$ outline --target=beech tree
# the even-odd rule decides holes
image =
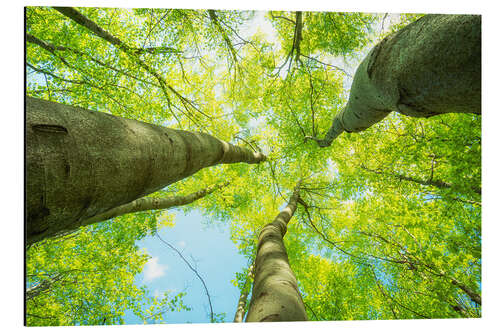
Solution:
[[[246,320],[247,322],[284,321],[305,321],[307,317],[295,276],[289,265],[286,249],[282,242],[287,230],[287,225],[295,212],[301,189],[301,180],[295,187],[294,191],[287,205],[272,222],[265,226],[260,233],[255,261],[255,276],[252,291],[252,295]]]
[[[374,47],[359,66],[355,75],[346,107],[335,117],[331,126],[324,139],[313,138],[320,147],[329,146],[334,139],[344,131],[357,132],[364,130],[385,117],[389,112],[396,111],[407,116],[416,117],[427,117],[450,112],[481,113],[481,17],[477,15],[427,15],[386,37]]]
[[[229,144],[203,133],[194,133],[164,128],[136,121],[26,97],[27,127],[27,244],[52,236],[75,229],[88,219],[160,189],[198,171],[202,168],[221,163],[258,163],[266,159],[263,154]]]
[[[184,293],[170,292],[154,296],[134,278],[143,268],[149,256],[136,245],[138,240],[149,239],[175,223],[175,212],[201,212],[208,226],[227,227],[239,252],[249,263],[235,274],[234,286],[241,290],[231,309],[236,322],[259,320],[353,320],[481,317],[482,296],[481,273],[481,193],[480,36],[480,16],[465,15],[380,14],[273,11],[267,12],[211,10],[27,7],[26,14],[27,107],[39,105],[65,117],[55,122],[51,112],[40,112],[35,119],[27,112],[28,143],[39,150],[27,149],[28,199],[41,207],[41,203],[61,204],[60,208],[49,208],[50,213],[68,212],[64,222],[51,224],[62,228],[49,236],[43,222],[26,251],[26,319],[29,326],[128,323],[124,313],[131,310],[141,321],[171,322],[169,312],[200,308],[199,304],[185,304]],[[270,241],[279,248],[279,270],[265,268],[274,256],[262,256],[270,221],[275,221],[277,207],[285,207],[290,202],[294,207],[293,220]],[[41,201],[40,188],[29,179],[53,179],[58,173],[64,185],[67,162],[80,161],[79,167],[69,166],[69,176],[85,171],[84,187],[60,185],[47,201]],[[210,155],[208,151],[180,156],[173,174],[166,153],[171,138],[179,148],[205,141],[219,153]],[[64,210],[67,200],[94,185],[92,204]],[[238,149],[241,162],[263,162],[219,164],[225,146]],[[72,142],[87,142],[88,153],[53,148],[71,137]],[[272,287],[264,283],[268,272],[285,275],[291,284]],[[270,301],[262,292],[279,296],[284,287],[294,301]],[[206,316],[206,322],[221,321],[216,303]],[[281,306],[296,310],[294,318],[281,316]],[[333,125],[334,136],[319,139],[319,133]],[[296,188],[296,179],[302,179],[299,196],[288,197]],[[177,211],[167,210],[173,201],[184,204]],[[57,164],[39,164],[50,155]],[[90,177],[95,170],[101,177],[98,183]],[[201,161],[187,160],[187,156],[199,156]],[[253,29],[264,21],[267,29]],[[113,185],[119,177],[122,187]],[[329,148],[317,147],[323,141]],[[212,240],[206,239],[207,252]]]

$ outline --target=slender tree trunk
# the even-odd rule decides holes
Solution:
[[[26,97],[26,192],[27,242],[30,244],[60,233],[78,228],[83,221],[144,196],[195,173],[203,168],[223,163],[258,163],[265,160],[265,156],[217,139],[207,134],[176,130],[111,115],[34,98]]]
[[[253,266],[252,264],[249,268],[246,280],[244,285],[241,291],[240,296],[238,301],[237,310],[235,314],[233,322],[242,323],[245,315],[245,308],[247,303],[247,299],[249,292],[248,284],[250,283],[253,278]]]
[[[174,196],[162,198],[156,198],[150,197],[137,199],[129,203],[117,207],[103,213],[94,216],[86,220],[81,222],[81,226],[87,225],[104,221],[116,217],[136,212],[152,210],[161,210],[186,205],[191,203],[212,193],[216,190],[228,185],[230,183],[228,182],[216,185],[213,185],[199,191],[183,196]]]
[[[320,147],[329,146],[334,139],[343,132],[360,132],[380,121],[392,111],[396,111],[408,116],[417,117],[427,117],[450,112],[481,113],[481,17],[477,15],[427,15],[398,31],[386,37],[374,47],[359,66],[354,77],[347,105],[334,119],[331,127],[324,139],[310,138],[317,141]]]
[[[454,278],[452,278],[452,284],[457,286],[459,288],[470,297],[471,300],[480,305],[482,304],[481,295],[473,291],[468,287],[464,284],[460,282]]]
[[[241,291],[240,296],[238,302],[237,309],[233,322],[238,323],[244,322],[243,321],[245,314],[245,308],[249,291],[245,287],[245,289]]]
[[[30,287],[26,289],[25,297],[26,301],[30,300],[36,297],[47,290],[51,288],[53,284],[60,280],[64,277],[64,274],[57,274],[56,276],[52,277],[49,279],[45,279],[36,285]]]
[[[252,293],[252,297],[246,321],[251,322],[282,321],[307,321],[307,316],[304,304],[298,288],[295,276],[289,265],[286,249],[283,242],[283,238],[287,230],[287,225],[294,213],[296,209],[300,188],[300,180],[295,188],[288,204],[285,209],[280,212],[273,222],[266,225],[260,233],[259,238],[255,263],[255,278]]]
[[[292,47],[291,54],[292,55],[295,49],[295,61],[299,61],[300,60],[301,52],[300,46],[303,38],[302,35],[303,23],[302,19],[303,13],[300,11],[296,11],[295,14],[296,18],[295,21],[294,38]]]

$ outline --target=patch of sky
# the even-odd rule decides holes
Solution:
[[[257,132],[258,132],[258,129],[265,124],[266,124],[266,117],[264,116],[260,116],[256,118],[251,118],[248,122],[248,129],[252,132],[250,133]]]
[[[27,83],[29,84],[33,84],[44,85],[46,76],[42,73],[40,73],[36,71],[28,66],[26,66],[27,79]]]
[[[26,65],[26,86],[27,90],[33,90],[39,87],[41,91],[42,90],[48,89],[51,100],[55,101],[54,96],[56,93],[52,91],[51,82],[55,79],[49,75],[40,72]],[[54,72],[51,70],[54,65],[50,62],[45,62],[34,66],[39,69],[46,70],[49,72]],[[67,95],[63,94],[57,93],[57,101],[66,103],[67,104],[71,104],[71,97]],[[59,74],[59,76],[63,78],[67,75],[69,76],[71,72],[65,71],[66,75],[65,74]]]
[[[179,250],[203,278],[207,286],[211,297],[214,313],[226,313],[226,321],[231,321],[235,313],[240,291],[231,282],[235,277],[235,273],[243,271],[247,264],[247,259],[238,253],[237,249],[230,239],[229,225],[222,223],[217,223],[217,227],[207,223],[209,218],[202,216],[201,212],[197,210],[186,212],[179,210],[172,210],[176,215],[174,228],[162,228],[159,232],[161,238],[168,242]],[[136,276],[135,283],[139,286],[146,285],[151,296],[160,295],[169,290],[172,296],[184,291],[187,295],[183,299],[184,304],[191,308],[191,311],[175,312],[168,312],[165,316],[165,323],[210,323],[210,314],[208,300],[201,282],[178,255],[155,236],[151,236],[136,242],[139,247],[145,249],[151,257],[142,272]],[[125,324],[142,324],[141,320],[130,311],[125,313]]]
[[[348,74],[343,76],[343,88],[342,97],[347,100],[350,90],[356,69],[370,51],[380,40],[379,36],[388,32],[391,25],[396,24],[400,22],[400,14],[388,14],[386,15],[379,15],[379,19],[375,20],[375,21],[368,30],[371,36],[371,41],[364,47],[361,50],[353,52],[347,56],[329,56],[322,53],[320,60],[343,69]],[[313,55],[311,56],[315,57],[317,56]]]
[[[255,11],[253,19],[243,24],[241,31],[241,35],[244,39],[248,39],[257,33],[260,33],[264,35],[266,41],[274,44],[276,48],[281,48],[281,43],[279,42],[278,35],[276,29],[272,26],[271,22],[265,17],[267,12],[265,11]]]
[[[339,171],[336,163],[330,158],[328,158],[326,162],[327,162],[327,174],[331,179],[335,179],[339,177]]]

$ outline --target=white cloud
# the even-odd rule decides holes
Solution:
[[[185,248],[186,246],[186,242],[182,240],[178,242],[178,246],[181,248]]]
[[[155,279],[164,275],[165,275],[165,271],[167,270],[168,266],[164,265],[158,263],[159,258],[157,257],[153,257],[145,264],[144,269],[144,279],[146,282],[150,282]]]

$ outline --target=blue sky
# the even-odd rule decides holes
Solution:
[[[164,228],[159,231],[160,237],[182,252],[183,256],[195,267],[206,283],[210,294],[214,313],[226,313],[225,322],[232,322],[235,313],[239,295],[239,289],[232,284],[231,280],[235,278],[235,273],[243,270],[247,264],[247,259],[238,253],[236,247],[230,240],[229,226],[221,223],[209,225],[206,218],[197,210],[186,213],[180,210],[170,210],[176,214],[174,228]],[[180,257],[171,249],[156,237],[147,237],[137,242],[138,246],[145,249],[151,257],[141,274],[136,276],[136,285],[146,285],[152,295],[161,294],[170,289],[174,295],[180,292],[185,292],[184,303],[193,310],[185,312],[166,313],[165,320],[169,323],[210,323],[210,313],[208,300],[201,282]],[[142,324],[141,320],[131,313],[126,313],[124,321],[128,324]]]
[[[159,233],[161,237],[182,252],[203,278],[210,294],[214,313],[226,313],[224,322],[232,322],[239,297],[239,289],[233,285],[230,281],[235,278],[235,272],[241,272],[247,265],[247,260],[237,252],[235,245],[230,240],[229,226],[218,222],[216,226],[209,226],[206,220],[197,209],[186,214],[180,210],[171,210],[176,213],[175,227],[162,229]],[[170,289],[173,295],[182,292],[187,292],[183,302],[193,310],[185,312],[166,313],[165,320],[169,323],[210,323],[210,318],[208,301],[202,283],[177,254],[156,237],[148,237],[136,243],[142,248],[146,249],[151,258],[144,268],[143,272],[136,277],[136,284],[147,286],[152,295],[160,295]],[[257,12],[255,17],[242,31],[244,38],[252,35],[258,30],[266,34],[269,41],[279,44],[276,32],[270,23],[264,19],[265,12]],[[346,69],[353,75],[357,61],[352,63],[341,57],[329,59],[329,62]],[[128,324],[142,324],[141,320],[131,313],[126,313],[124,321]],[[371,49],[372,45],[368,45],[363,51],[356,55],[361,59]],[[345,76],[344,89],[348,89],[352,82],[352,77]],[[330,169],[334,175],[337,171],[335,165],[330,162]],[[258,118],[252,125],[256,126],[266,119]],[[286,201],[277,211],[286,206]],[[380,26],[374,28],[380,30]]]

